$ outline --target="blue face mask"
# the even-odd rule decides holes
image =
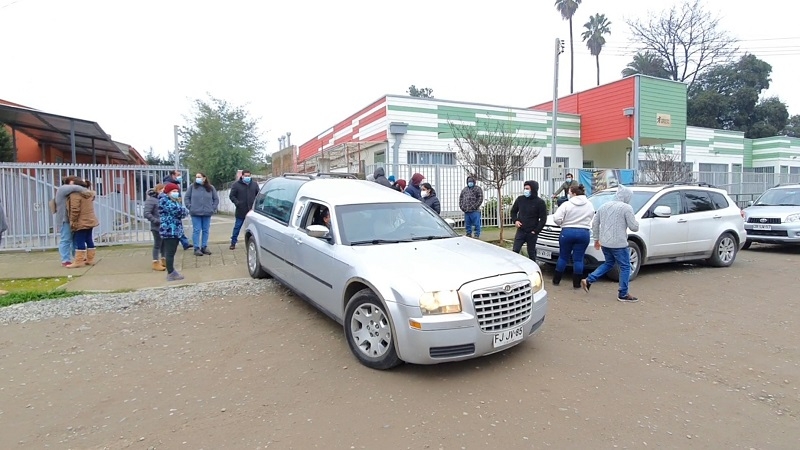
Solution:
[[[174,191],[170,193],[170,197],[175,198],[173,199],[178,199],[180,197],[180,193],[178,191]]]
[[[201,184],[203,183],[203,179],[201,178],[196,178],[196,180],[195,180],[197,184]]]
[[[247,176],[246,176],[242,178],[245,183],[250,183],[251,181],[251,177]]]
[[[525,190],[524,189],[523,194],[526,197],[530,197],[531,195],[531,191],[529,190]]]
[[[182,176],[177,176],[176,179],[176,181],[180,182],[182,180]]]
[[[473,182],[469,182],[468,181],[467,185],[470,189],[471,188],[475,186],[475,183]]]

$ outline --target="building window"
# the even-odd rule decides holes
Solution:
[[[567,157],[556,157],[556,163],[562,163],[565,169],[569,169],[570,167],[569,162],[569,158]],[[551,165],[551,157],[547,156],[545,157],[544,158],[544,167],[548,169]]]
[[[455,157],[453,153],[441,152],[421,152],[411,151],[407,153],[408,164],[423,165],[455,165]]]
[[[374,156],[374,161],[376,164],[380,163],[384,163],[386,162],[386,158],[385,151],[380,151],[382,152],[376,152]]]
[[[788,172],[792,175],[800,175],[800,167],[790,167],[790,172]]]

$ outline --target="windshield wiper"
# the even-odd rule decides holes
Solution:
[[[775,205],[771,205],[766,203],[756,203],[752,206],[773,206]]]
[[[781,203],[776,206],[800,206],[800,205],[792,203]]]
[[[412,242],[409,240],[400,240],[378,239],[371,240],[366,240],[351,242],[350,244],[351,246],[364,245],[392,244],[404,242]]]
[[[453,236],[442,236],[430,235],[428,236],[420,236],[412,238],[413,241],[426,240],[444,239],[452,237]]]

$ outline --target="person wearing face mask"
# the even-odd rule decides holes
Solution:
[[[183,280],[185,278],[175,269],[174,264],[175,255],[180,241],[180,237],[184,235],[182,220],[189,215],[189,211],[182,205],[179,186],[173,183],[168,183],[158,198],[159,220],[160,218],[159,233],[163,242],[167,275],[167,281]]]
[[[553,195],[553,199],[557,199],[557,206],[561,206],[565,202],[568,200],[568,196],[569,190],[572,186],[577,186],[580,184],[574,179],[572,174],[568,173],[565,178],[565,181],[560,187]],[[563,192],[565,196],[558,197]]]
[[[559,256],[553,280],[554,285],[559,285],[570,258],[573,262],[572,279],[574,288],[580,288],[584,270],[584,257],[590,241],[590,230],[595,211],[592,203],[588,201],[584,186],[580,184],[570,188],[568,193],[570,200],[559,206],[553,217],[554,223],[562,228],[559,239]]]
[[[526,244],[526,248],[528,256],[531,260],[535,260],[535,249],[539,234],[546,224],[548,214],[546,202],[538,196],[539,185],[537,181],[530,180],[524,182],[524,186],[523,195],[519,196],[514,202],[511,208],[511,217],[517,229],[515,236],[512,250],[516,253],[520,253],[523,244]]]
[[[421,185],[421,195],[423,203],[424,203],[432,209],[438,214],[440,214],[441,209],[439,200],[437,196],[435,191],[430,183],[424,182]]]
[[[182,178],[180,170],[173,170],[170,174],[163,179],[162,184],[166,185],[167,184],[171,183],[175,184],[179,186],[179,198],[180,196],[180,188],[182,185]],[[180,238],[180,242],[184,250],[188,250],[191,246],[188,239],[184,234]]]
[[[235,206],[235,221],[231,237],[229,250],[234,250],[237,243],[241,228],[247,214],[252,208],[259,191],[258,183],[252,182],[251,172],[248,170],[243,170],[241,176],[237,182],[233,184],[230,190],[229,198]]]
[[[165,271],[165,256],[162,239],[159,232],[160,220],[160,216],[158,208],[158,197],[164,191],[165,184],[157,184],[154,188],[147,191],[147,199],[144,206],[144,218],[149,221],[151,225],[150,229],[153,236],[152,263],[152,270],[157,271]]]
[[[195,256],[211,255],[208,245],[211,221],[211,217],[217,210],[219,203],[219,198],[216,189],[209,182],[205,174],[198,172],[195,177],[195,182],[188,188],[184,200],[185,207],[189,210],[192,222],[193,234],[192,242],[193,242]]]
[[[465,219],[466,237],[473,237],[473,225],[474,227],[474,237],[479,239],[481,232],[481,208],[483,201],[483,195],[482,188],[476,185],[474,176],[468,176],[466,180],[467,186],[462,189],[459,198],[459,207],[464,213]]]

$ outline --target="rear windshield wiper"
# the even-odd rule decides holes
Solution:
[[[350,245],[352,246],[363,245],[367,245],[392,244],[404,242],[412,242],[409,240],[400,240],[378,239],[374,239],[372,240],[366,240],[351,242]]]

